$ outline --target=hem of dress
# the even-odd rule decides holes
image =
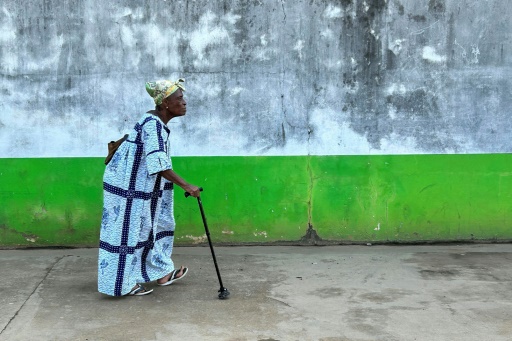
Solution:
[[[155,277],[157,278],[151,279],[150,277],[150,280],[146,282],[142,282],[144,283],[148,283],[151,282],[156,281],[161,278],[166,276],[170,273],[176,269],[176,268],[174,265],[171,270],[167,271],[167,270],[160,273],[156,276]]]
[[[130,288],[125,292],[123,293],[122,291],[120,295],[115,295],[114,293],[106,292],[102,291],[98,289],[98,291],[99,293],[113,297],[122,297],[128,294],[137,283],[135,281],[134,284],[128,287]]]

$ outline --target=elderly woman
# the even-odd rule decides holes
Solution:
[[[176,81],[159,81],[146,83],[146,90],[154,100],[156,108],[144,114],[136,124],[126,140],[120,146],[106,167],[103,183],[104,201],[100,238],[98,277],[98,292],[113,296],[134,295],[139,296],[151,293],[153,289],[149,290],[139,284],[156,280],[158,285],[165,286],[184,277],[189,269],[182,266],[176,270],[171,257],[173,246],[175,223],[173,213],[173,188],[175,183],[196,198],[200,195],[200,188],[190,184],[173,171],[170,158],[169,137],[170,132],[167,124],[172,118],[186,115],[186,102],[183,96],[183,78]]]

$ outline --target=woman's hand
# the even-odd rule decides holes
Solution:
[[[198,197],[200,196],[200,188],[197,186],[191,185],[187,185],[182,188],[192,196],[197,198]]]

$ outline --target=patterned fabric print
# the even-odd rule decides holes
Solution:
[[[175,268],[171,258],[175,224],[173,214],[173,184],[161,177],[158,173],[167,169],[172,169],[169,147],[169,130],[158,117],[146,113],[134,127],[126,142],[122,144],[106,168],[103,181],[104,195],[104,203],[100,236],[100,248],[98,262],[98,291],[113,296],[120,296],[127,293],[138,283],[153,281],[166,275]]]
[[[146,271],[148,272],[158,271],[158,267],[163,266],[174,269],[174,264],[171,259],[172,249],[173,251],[174,233],[174,229],[175,225],[173,209],[173,196],[172,183],[167,182],[164,186],[159,214],[155,228],[157,241],[153,249],[148,249],[148,253],[147,257],[153,259],[152,263],[146,263]]]

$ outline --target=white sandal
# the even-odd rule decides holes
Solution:
[[[156,283],[160,286],[165,286],[169,285],[178,280],[184,278],[188,271],[188,268],[186,267],[181,266],[180,269],[176,269],[171,272],[171,275],[168,281],[162,284]],[[180,277],[176,277],[176,275],[181,271],[182,271],[182,275]]]
[[[137,286],[128,293],[127,292],[126,296],[141,296],[149,294],[153,292],[153,289],[148,290],[143,286],[139,284],[137,284]]]

